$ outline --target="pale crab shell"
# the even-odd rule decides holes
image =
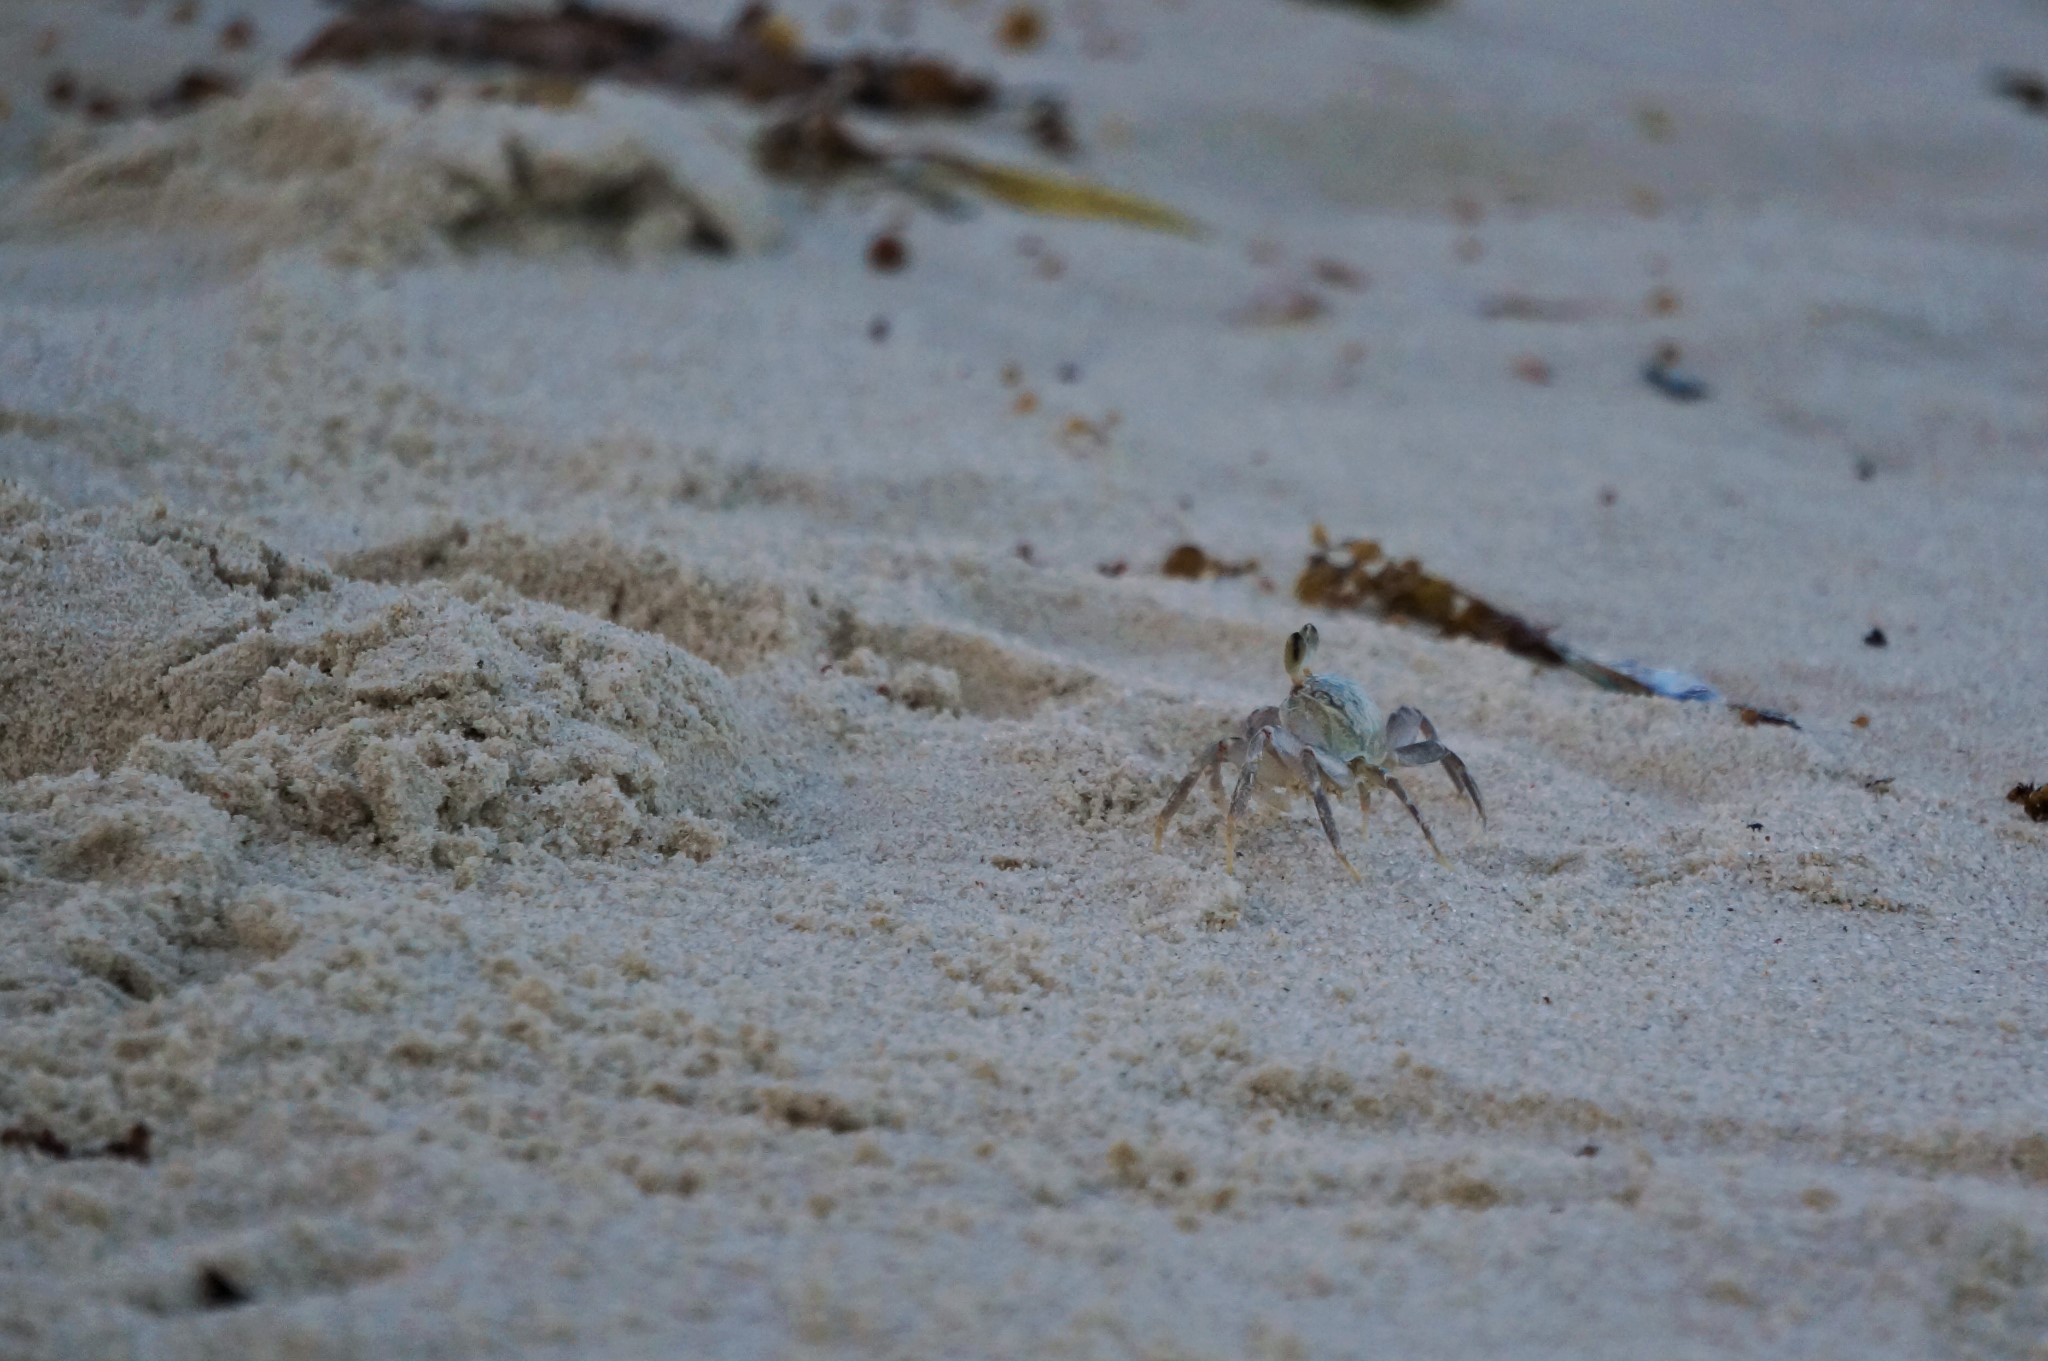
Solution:
[[[1449,865],[1418,806],[1392,771],[1396,768],[1440,763],[1455,788],[1485,821],[1482,798],[1462,759],[1439,740],[1427,716],[1405,705],[1388,718],[1355,681],[1309,669],[1320,640],[1313,622],[1290,635],[1282,657],[1293,688],[1282,704],[1254,710],[1243,719],[1236,734],[1206,747],[1180,781],[1154,820],[1154,848],[1161,848],[1167,825],[1205,775],[1224,810],[1225,869],[1235,868],[1235,827],[1253,793],[1268,801],[1284,801],[1284,788],[1303,788],[1315,801],[1318,817],[1334,855],[1355,880],[1360,876],[1343,851],[1327,793],[1357,790],[1362,818],[1369,815],[1370,794],[1377,788],[1392,793],[1412,818],[1439,862]],[[1225,799],[1220,770],[1225,763],[1240,767],[1234,791]]]
[[[1362,756],[1377,766],[1386,764],[1389,754],[1384,714],[1359,685],[1338,675],[1309,674],[1281,706],[1281,721],[1287,732],[1317,752],[1326,768],[1332,768],[1349,785],[1348,762]]]

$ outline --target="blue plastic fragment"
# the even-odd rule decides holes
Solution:
[[[1710,390],[1703,380],[1668,365],[1661,360],[1652,360],[1643,368],[1642,375],[1647,383],[1674,401],[1691,402],[1706,399]]]
[[[1655,695],[1676,700],[1695,702],[1719,702],[1724,698],[1714,687],[1699,678],[1677,670],[1647,666],[1628,660],[1604,663],[1609,668],[1640,684]]]

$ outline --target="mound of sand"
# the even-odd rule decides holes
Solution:
[[[732,675],[810,640],[819,626],[787,591],[771,583],[730,575],[715,576],[652,546],[625,544],[598,528],[554,540],[495,520],[477,525],[456,521],[436,531],[356,554],[339,564],[349,575],[367,580],[406,583],[479,575],[494,579],[517,593],[668,639]]]
[[[9,902],[0,927],[0,1016],[25,1016],[56,1009],[102,989],[137,999],[152,999],[186,983],[217,977],[237,956],[268,956],[288,948],[294,935],[284,896],[269,887],[251,887],[244,833],[230,815],[169,780],[132,769],[104,777],[89,771],[61,777],[39,777],[0,787],[0,888]]]
[[[518,596],[487,580],[399,588],[328,575],[230,529],[172,515],[160,506],[67,515],[17,495],[0,507],[0,690],[8,723],[1,774],[11,777],[126,764],[172,778],[233,812],[347,841],[376,842],[411,860],[463,865],[522,846],[572,856],[637,846],[704,857],[723,837],[711,821],[769,798],[768,776],[743,750],[730,683],[703,660],[658,639]]]
[[[540,249],[585,242],[643,254],[691,245],[746,252],[771,245],[779,232],[764,191],[734,140],[717,138],[689,112],[628,92],[598,91],[566,110],[463,98],[440,99],[424,107],[359,78],[319,74],[261,81],[240,97],[217,100],[181,119],[129,124],[65,156],[27,197],[28,217],[43,226],[207,227],[230,232],[261,248],[318,241],[343,261],[376,265],[413,259],[438,247],[504,243]]]

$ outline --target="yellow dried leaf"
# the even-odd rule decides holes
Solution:
[[[1202,235],[1202,226],[1186,215],[1157,201],[1074,177],[1022,167],[999,165],[950,154],[930,157],[930,164],[990,197],[1020,209],[1042,215],[1106,221],[1189,236]]]

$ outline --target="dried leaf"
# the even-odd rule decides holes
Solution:
[[[856,136],[827,109],[811,108],[764,126],[756,136],[753,147],[756,160],[763,174],[820,183],[857,172],[876,173],[888,168],[888,156]]]
[[[1332,609],[1361,610],[1430,624],[1445,636],[1474,638],[1548,665],[1568,665],[1566,656],[1549,640],[1548,631],[1496,607],[1425,571],[1417,560],[1390,560],[1376,541],[1359,539],[1332,546],[1320,526],[1316,528],[1317,544],[1295,586],[1296,597],[1303,603]]]
[[[1187,236],[1200,236],[1204,230],[1196,221],[1163,203],[1083,179],[1029,168],[985,162],[955,153],[929,152],[921,157],[927,164],[984,195],[1020,209],[1042,215],[1111,222]]]
[[[747,6],[724,33],[708,34],[651,18],[576,3],[553,13],[520,13],[485,7],[444,9],[403,0],[391,0],[348,13],[320,30],[292,60],[296,68],[411,56],[429,57],[445,62],[499,65],[578,81],[603,78],[691,93],[719,91],[757,102],[830,92],[847,103],[883,112],[964,113],[986,108],[995,98],[994,82],[934,58],[885,56],[858,52],[832,58],[803,55],[795,26],[763,5]]]
[[[1303,604],[1331,609],[1360,611],[1425,624],[1447,637],[1463,637],[1490,644],[1541,664],[1566,668],[1607,690],[1696,702],[1725,702],[1713,687],[1686,673],[1625,662],[1606,663],[1583,654],[1552,637],[1552,630],[1499,607],[1425,570],[1416,559],[1390,560],[1376,541],[1362,538],[1333,544],[1322,525],[1312,527],[1312,550],[1294,590]],[[1744,723],[1799,727],[1792,718],[1776,710],[1730,703]]]
[[[1256,559],[1237,561],[1215,558],[1196,544],[1184,543],[1171,550],[1163,562],[1160,571],[1166,577],[1191,580],[1200,580],[1244,576],[1257,571],[1259,565]]]

